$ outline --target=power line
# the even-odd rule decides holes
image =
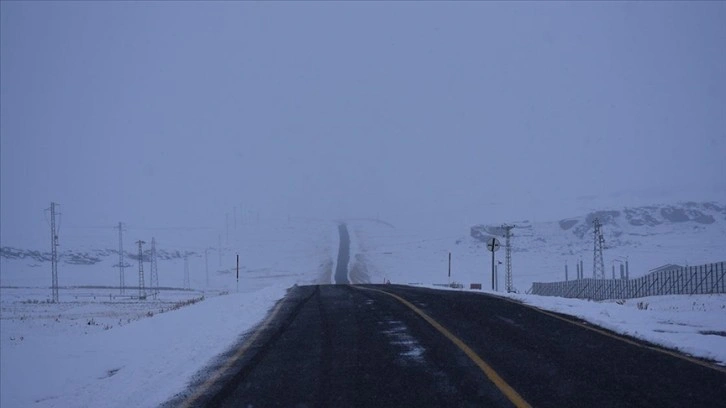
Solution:
[[[511,247],[511,239],[512,235],[511,231],[516,225],[511,225],[503,224],[501,228],[504,229],[506,241],[505,242],[505,280],[506,290],[508,293],[514,291],[513,283],[512,270]]]
[[[118,264],[120,276],[120,293],[123,294],[125,293],[125,278],[124,263],[123,240],[123,234],[122,234],[124,230],[122,222],[119,222],[117,227],[116,227],[119,231],[119,264]]]
[[[56,215],[60,216],[60,213],[56,214],[56,206],[60,205],[51,201],[50,208],[45,210],[50,212],[51,249],[52,279],[52,303],[59,303],[58,274],[58,252],[57,248],[59,244],[58,242],[59,226],[60,222],[56,223]]]
[[[602,231],[602,225],[597,217],[593,220],[594,238],[594,253],[593,278],[598,279],[605,279],[605,271],[604,266],[603,251],[604,237]]]
[[[184,258],[184,281],[183,285],[185,289],[190,289],[189,264],[188,266],[188,252],[185,251]]]
[[[205,268],[206,284],[207,289],[209,286],[209,276],[208,257],[208,248],[205,248],[204,252],[205,256]]]
[[[156,238],[152,237],[151,246],[151,256],[150,263],[151,261],[150,269],[151,267],[150,286],[152,290],[153,299],[157,299],[157,296],[159,292],[158,269],[157,262],[157,256],[155,239]]]
[[[146,241],[139,240],[137,242],[139,250],[139,295],[139,299],[146,299],[145,283],[144,279],[143,262],[143,251],[142,246]]]

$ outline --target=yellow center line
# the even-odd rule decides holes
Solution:
[[[492,368],[467,345],[443,326],[411,303],[399,296],[392,293],[377,289],[353,286],[358,289],[373,291],[385,294],[394,298],[412,310],[452,342],[470,358],[484,373],[505,396],[518,408],[531,408],[531,405],[525,401],[521,395],[502,379],[496,371]]]
[[[284,299],[279,302],[275,308],[265,321],[261,324],[251,337],[239,348],[235,354],[228,359],[223,366],[215,371],[213,375],[208,378],[194,393],[181,404],[181,407],[186,408],[191,406],[205,393],[209,390],[214,383],[218,381],[223,374],[227,372],[232,365],[241,358],[244,354],[255,342],[263,330],[268,327],[280,310],[285,301]]]

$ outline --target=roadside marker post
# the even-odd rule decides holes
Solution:
[[[487,241],[487,248],[492,254],[492,267],[491,271],[492,275],[492,290],[495,291],[495,253],[500,247],[499,240],[495,237],[493,237]]]

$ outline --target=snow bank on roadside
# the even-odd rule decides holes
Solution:
[[[3,339],[0,372],[3,382],[0,405],[4,407],[34,406],[43,407],[100,406],[109,407],[133,407],[156,406],[186,388],[188,382],[199,369],[225,350],[239,338],[240,334],[248,331],[263,318],[276,301],[285,295],[286,286],[271,286],[254,292],[214,297],[170,313],[164,313],[111,330],[82,335],[63,333],[50,342],[43,338],[30,338],[23,342],[10,345]]]
[[[684,295],[658,296],[627,300],[622,304],[612,301],[599,302],[564,298],[511,294],[510,297],[539,308],[578,317],[601,327],[695,356],[717,361],[720,365],[726,365],[726,294],[684,296]]]
[[[619,301],[595,301],[521,294],[449,288],[431,285],[420,285],[431,289],[465,291],[509,298],[537,308],[576,317],[603,328],[639,339],[690,355],[715,361],[720,365],[726,366],[726,294],[657,296]]]

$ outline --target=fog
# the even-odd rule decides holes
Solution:
[[[565,216],[580,205],[656,200],[676,191],[685,197],[726,196],[726,2],[493,3],[377,2],[308,3],[194,2],[1,2],[0,7],[0,176],[2,245],[44,244],[48,229],[42,213],[52,200],[61,204],[65,226],[83,228],[112,226],[121,220],[135,227],[161,228],[178,227],[221,228],[233,210],[265,218],[308,217],[333,220],[354,217],[387,219],[391,223],[451,219],[462,223]]]

